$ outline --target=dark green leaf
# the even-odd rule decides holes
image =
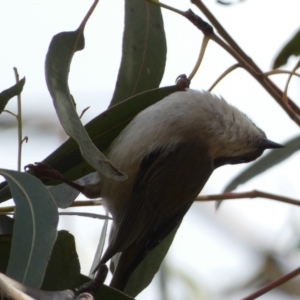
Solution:
[[[103,285],[99,290],[99,291],[96,295],[95,299],[98,300],[132,300],[134,299],[130,297],[122,292],[110,287],[105,285]]]
[[[158,87],[164,73],[166,57],[166,41],[162,16],[160,8],[146,1],[136,0],[125,0],[125,27],[123,37],[122,58],[114,94],[110,106],[114,105],[132,96],[148,90],[153,89]]]
[[[22,79],[13,86],[8,89],[5,90],[0,93],[0,114],[2,113],[6,106],[9,100],[18,95],[22,92],[25,82],[25,77]]]
[[[260,159],[255,162],[249,167],[232,180],[229,184],[225,187],[224,192],[230,192],[236,189],[239,185],[244,183],[274,166],[280,163],[288,158],[300,149],[300,138],[299,136],[285,143],[284,144],[285,148],[280,149],[272,150],[267,154]]]
[[[66,231],[62,230],[58,234],[57,238],[55,242],[47,268],[41,289],[50,291],[54,291],[78,288],[80,285],[80,266],[76,249],[74,237]],[[0,238],[0,272],[5,273],[8,264],[11,247],[12,237],[11,235],[2,235]]]
[[[33,287],[39,287],[43,280],[44,274],[57,233],[56,228],[58,220],[58,215],[57,208],[52,197],[46,187],[36,178],[28,174],[10,170],[1,169],[0,174],[4,176],[10,187],[15,204],[16,204],[12,246],[9,263],[7,270],[7,275],[12,278],[20,282]]]
[[[90,136],[93,142],[101,151],[105,151],[111,143],[134,117],[142,110],[155,103],[177,90],[178,86],[171,86],[162,88],[151,90],[132,97],[110,108],[95,118],[86,125],[86,129]],[[93,171],[93,170],[83,159],[75,142],[71,138],[43,161],[58,170],[70,179],[74,180],[83,176]]]
[[[274,63],[273,64],[273,69],[279,68],[280,67],[286,64],[289,58],[290,57],[294,55],[295,56],[299,56],[300,54],[300,29],[287,43],[281,50],[275,59]]]
[[[75,241],[73,235],[64,230],[58,232],[58,235],[52,251],[50,260],[47,267],[46,272],[41,289],[46,290],[52,291],[56,291],[68,289],[74,289],[79,287],[80,283],[80,265],[78,257],[76,250]]]
[[[111,143],[133,118],[141,111],[151,105],[159,101],[179,89],[177,85],[152,90],[139,94],[124,101],[110,108],[89,122],[85,127],[95,145],[102,151],[105,151]],[[69,139],[44,160],[42,161],[61,172],[71,180],[75,180],[92,172],[93,172],[93,168],[84,161],[81,155],[77,144],[73,139]],[[0,184],[0,203],[12,197],[5,181]]]
[[[11,245],[12,239],[12,235],[0,235],[0,273],[5,273],[7,268],[10,255]]]
[[[12,218],[5,215],[0,215],[0,235],[5,235],[14,233],[13,232],[13,226],[14,222]]]
[[[99,172],[108,177],[117,180],[125,180],[127,176],[119,172],[105,157],[96,147],[92,142],[88,134],[83,126],[75,109],[74,102],[69,90],[68,83],[68,77],[72,58],[75,51],[83,50],[84,46],[84,38],[83,33],[81,29],[71,32],[63,32],[54,36],[50,44],[45,63],[46,80],[49,92],[50,92],[57,114],[66,133],[78,143],[81,153],[85,160],[94,168]]]
[[[89,276],[92,277],[93,277],[93,271],[95,270],[99,263],[102,256],[105,244],[107,234],[108,226],[108,219],[106,219],[102,227],[102,228],[99,241],[98,244],[93,261],[92,265],[90,269]],[[108,211],[106,207],[104,207],[106,212],[106,216],[108,217],[109,215]]]
[[[130,277],[129,281],[126,286],[125,293],[135,297],[150,284],[154,276],[157,272],[171,245],[178,229],[180,225],[180,223],[158,246],[151,251],[133,273]]]
[[[134,299],[117,290],[106,285],[103,285],[99,290],[96,295],[95,298],[97,300],[132,300]],[[84,275],[80,275],[81,285],[85,283],[90,281],[90,278]]]

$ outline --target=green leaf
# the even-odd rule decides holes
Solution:
[[[234,191],[239,185],[248,181],[276,165],[280,163],[288,158],[300,149],[300,136],[292,139],[284,144],[285,147],[279,150],[272,150],[261,158],[252,164],[246,169],[232,180],[224,189],[224,193]]]
[[[2,113],[6,106],[9,100],[18,95],[22,92],[25,82],[25,77],[22,79],[13,86],[8,89],[5,90],[0,93],[0,114]]]
[[[13,228],[14,220],[6,215],[0,215],[0,235],[5,235],[14,233],[13,232]]]
[[[180,224],[179,224],[158,246],[148,253],[146,257],[142,262],[131,275],[125,289],[125,293],[135,297],[148,286],[151,282],[154,276],[157,272],[171,245],[173,241]]]
[[[7,268],[10,255],[11,245],[12,239],[12,235],[0,235],[0,273],[5,273],[5,272]]]
[[[96,300],[133,300],[133,298],[132,298],[127,295],[126,295],[120,291],[119,291],[104,284],[104,285],[101,286],[97,293],[95,297]],[[81,280],[81,285],[91,280],[90,278],[86,276],[81,274],[80,278]]]
[[[58,232],[58,235],[52,251],[50,260],[48,264],[43,282],[41,289],[51,291],[56,291],[68,289],[74,289],[79,287],[80,283],[80,265],[76,249],[75,240],[73,235],[66,231],[64,230]]]
[[[146,1],[136,0],[125,0],[125,27],[123,36],[122,57],[121,63],[114,93],[110,106],[114,105],[132,96],[151,89],[157,88],[161,81],[164,71],[166,59],[166,41],[162,16],[160,8]]]
[[[275,59],[273,65],[273,69],[279,68],[280,67],[286,64],[289,58],[290,57],[294,55],[295,56],[299,56],[300,54],[300,29],[287,43],[281,50]]]
[[[178,86],[174,85],[174,86],[165,87],[148,91],[137,95],[126,100],[110,108],[89,122],[85,127],[95,145],[102,151],[105,151],[111,143],[134,117],[141,111],[153,104],[161,100],[165,97],[178,90]],[[92,167],[85,162],[82,157],[78,146],[73,139],[69,139],[43,161],[43,162],[58,170],[59,171],[71,180],[75,180],[94,171]],[[0,203],[6,201],[12,197],[5,181],[0,184]]]
[[[105,151],[111,143],[135,116],[141,111],[172,93],[178,90],[178,86],[171,86],[152,90],[139,94],[124,101],[110,108],[89,122],[85,127],[95,145],[102,151]],[[71,180],[75,180],[93,171],[93,169],[84,161],[76,144],[72,139],[69,139],[61,146],[43,161],[58,170]]]
[[[105,285],[102,285],[99,291],[96,295],[95,299],[98,300],[134,300],[131,297],[115,289]]]
[[[98,244],[93,261],[91,268],[90,267],[89,277],[93,278],[94,276],[94,275],[93,271],[95,270],[99,263],[104,249],[107,234],[108,226],[108,218],[105,221],[102,227],[102,228],[99,241]],[[109,213],[106,207],[104,206],[107,218],[108,216],[109,216]]]
[[[75,109],[73,97],[71,96],[68,85],[68,77],[72,58],[75,51],[83,50],[84,46],[84,37],[80,27],[79,30],[68,32],[63,32],[54,36],[50,44],[45,63],[46,80],[49,92],[50,92],[57,114],[66,133],[78,143],[81,153],[84,158],[91,166],[104,175],[115,180],[125,180],[127,176],[118,171],[105,157],[92,142],[81,121]]]
[[[0,174],[4,176],[10,187],[15,204],[16,204],[12,246],[9,263],[7,270],[7,275],[12,278],[29,286],[38,287],[41,285],[53,245],[55,241],[57,232],[56,228],[58,221],[58,215],[57,208],[50,194],[45,186],[36,178],[28,174],[10,170],[0,169]]]

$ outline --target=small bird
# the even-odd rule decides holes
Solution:
[[[146,257],[147,253],[153,249],[179,224],[197,196],[215,169],[226,164],[236,164],[250,162],[261,156],[265,149],[281,148],[282,146],[267,139],[265,133],[260,129],[244,114],[224,100],[208,92],[187,89],[184,91],[176,92],[144,110],[137,115],[112,143],[107,152],[107,157],[123,172],[128,175],[128,179],[122,182],[102,177],[100,189],[102,198],[113,218],[113,223],[108,248],[102,257],[98,266],[104,264],[118,253],[121,254],[111,282],[111,286],[120,290],[124,290],[131,274],[142,260]]]

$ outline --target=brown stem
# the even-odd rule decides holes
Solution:
[[[296,65],[293,69],[287,80],[286,85],[283,96],[283,100],[287,102],[288,101],[288,97],[287,94],[289,85],[293,75],[300,66],[300,60],[299,60]]]
[[[296,276],[300,274],[300,267],[298,267],[298,268],[287,274],[268,284],[250,295],[242,299],[243,300],[251,300],[256,299],[261,296],[272,290],[277,287],[283,284]]]
[[[240,64],[235,64],[233,65],[224,71],[217,79],[208,90],[210,93],[218,83],[230,73],[239,67],[241,67]]]
[[[202,195],[197,197],[195,201],[202,201],[207,202],[205,201],[228,200],[246,198],[259,198],[257,197],[264,198],[274,200],[285,203],[291,204],[293,205],[300,206],[300,201],[295,199],[290,198],[274,194],[262,192],[263,191],[252,190],[254,191],[239,193],[228,193],[212,195]]]
[[[21,94],[18,94],[17,96],[18,110],[17,116],[18,130],[18,154],[17,167],[18,171],[21,171],[21,167],[22,151],[22,107],[21,98]],[[16,67],[14,67],[13,69],[14,71],[15,77],[17,84],[19,81],[19,76],[18,71]]]
[[[208,19],[220,35],[228,44],[242,59],[242,61],[238,60],[239,63],[253,76],[288,114],[292,120],[300,126],[300,120],[296,112],[299,111],[299,109],[295,103],[291,99],[287,98],[288,102],[286,104],[282,99],[283,93],[270,79],[265,76],[258,66],[254,63],[250,57],[245,54],[245,53],[231,37],[223,27],[214,16],[208,9],[201,0],[191,0],[192,3],[197,6]],[[247,64],[251,66],[251,69],[247,68]],[[296,106],[296,111],[294,109]]]

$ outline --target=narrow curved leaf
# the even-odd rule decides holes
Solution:
[[[179,90],[177,85],[155,89],[136,95],[110,108],[89,122],[85,127],[93,142],[101,151],[105,151],[111,143],[135,116],[141,111],[153,104],[161,100],[165,97]],[[78,146],[74,140],[70,138],[43,161],[63,174],[70,180],[75,180],[94,171],[94,169],[88,164],[83,159]],[[2,182],[0,185],[0,203],[6,201],[12,197],[6,182]],[[62,204],[62,207],[68,207],[68,204]]]
[[[98,290],[95,296],[95,300],[133,300],[133,298],[132,298],[120,291],[108,286],[104,284],[98,289]],[[86,276],[81,274],[81,284],[83,284],[89,282],[90,282],[91,279],[90,278]]]
[[[102,285],[96,295],[95,299],[98,300],[132,300],[134,299],[129,296],[120,291],[105,285]]]
[[[0,114],[2,113],[6,106],[9,100],[18,95],[22,92],[25,82],[25,77],[22,79],[13,86],[8,89],[5,90],[0,93]]]
[[[7,268],[10,255],[11,245],[12,240],[12,236],[11,234],[7,234],[5,235],[0,235],[0,273],[5,273],[5,272]]]
[[[14,220],[6,215],[0,215],[0,235],[8,235],[12,234],[13,230],[13,228]]]
[[[46,271],[46,272],[41,289],[49,291],[56,291],[68,289],[74,289],[79,287],[80,283],[80,264],[77,253],[76,248],[75,240],[74,236],[67,231],[63,230],[58,232],[57,239],[56,239]]]
[[[75,298],[75,295],[73,291],[69,290],[57,291],[53,292],[45,291],[35,288],[27,286],[4,275],[0,273],[0,295],[1,299],[20,300],[50,300],[48,299],[55,300],[72,300],[80,298]]]
[[[248,181],[276,165],[280,163],[288,158],[300,149],[300,136],[292,139],[284,144],[285,147],[281,149],[272,150],[261,158],[253,163],[246,169],[234,178],[224,189],[224,193],[234,191],[239,185]]]
[[[108,213],[109,215],[107,208],[104,206],[106,213],[106,217],[107,217],[102,227],[102,228],[99,241],[98,244],[93,261],[91,268],[90,267],[89,277],[93,278],[95,275],[94,271],[98,265],[100,261],[101,257],[103,253],[105,243],[108,227]]]
[[[81,121],[75,109],[73,97],[71,96],[68,85],[68,77],[72,58],[75,51],[83,50],[84,46],[84,38],[82,28],[79,28],[78,30],[70,32],[63,32],[54,36],[50,44],[48,52],[46,56],[45,69],[47,86],[52,98],[57,114],[66,133],[75,140],[78,144],[82,155],[87,162],[99,172],[106,176],[115,180],[125,180],[127,176],[118,171],[105,157],[92,142]]]
[[[179,223],[172,231],[158,246],[148,253],[146,257],[142,262],[131,275],[124,292],[133,297],[135,297],[149,285],[157,272],[171,245],[173,241],[180,224]]]
[[[273,69],[279,68],[280,67],[286,64],[289,58],[294,55],[295,56],[299,56],[300,54],[300,29],[287,43],[281,50],[275,59],[273,65]]]
[[[15,204],[16,204],[12,246],[9,263],[7,270],[7,275],[24,284],[34,287],[38,287],[41,285],[45,271],[57,233],[56,228],[58,221],[58,215],[57,208],[47,188],[43,185],[41,181],[29,174],[8,170],[0,169],[0,174],[4,176],[10,187]]]
[[[166,40],[164,30],[163,20],[160,7],[152,4],[146,1],[136,0],[125,0],[125,25],[123,37],[122,58],[118,76],[114,93],[110,106],[114,105],[132,96],[151,89],[157,88],[161,81],[164,71],[166,59]]]
[[[105,151],[111,143],[128,124],[139,112],[162,99],[172,93],[178,90],[178,86],[174,86],[166,87],[152,90],[139,94],[124,101],[110,108],[89,122],[85,127],[93,142],[101,151]],[[72,139],[69,139],[61,146],[43,161],[58,170],[71,180],[75,180],[93,171],[93,169],[84,161],[76,144]]]

